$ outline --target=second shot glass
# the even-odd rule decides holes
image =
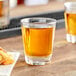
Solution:
[[[67,2],[64,4],[65,10],[65,14],[64,12],[65,18],[66,32],[67,32],[66,37],[67,41],[72,43],[76,43],[76,2]]]

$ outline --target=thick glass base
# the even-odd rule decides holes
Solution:
[[[25,60],[27,64],[34,65],[44,65],[50,62],[51,60],[52,55],[43,57],[29,56],[25,56]]]
[[[72,43],[76,43],[76,36],[68,34],[66,36],[67,41]]]

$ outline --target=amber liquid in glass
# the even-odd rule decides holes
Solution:
[[[0,17],[4,16],[3,15],[3,1],[0,1]]]
[[[54,27],[48,28],[26,28],[22,26],[22,34],[24,46],[25,54],[29,56],[33,56],[40,57],[48,56],[52,54],[53,46],[53,37],[55,29]]]
[[[76,35],[76,14],[72,13],[65,13],[65,20],[67,33],[71,35]]]

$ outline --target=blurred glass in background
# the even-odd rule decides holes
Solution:
[[[48,0],[25,0],[25,5],[37,5],[46,4],[50,1]]]
[[[9,0],[0,0],[0,28],[2,28],[7,27],[7,26],[9,23]]]
[[[10,8],[13,8],[17,6],[17,0],[9,0]]]

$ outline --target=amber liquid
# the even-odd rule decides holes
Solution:
[[[22,27],[22,34],[24,46],[25,54],[29,56],[48,56],[52,54],[52,49],[53,51],[52,47],[53,49],[53,37],[55,28],[54,27],[50,28],[28,28]]]
[[[67,33],[71,35],[76,35],[76,14],[70,13],[65,13],[65,20]]]
[[[4,16],[3,15],[3,1],[0,1],[0,17]]]

